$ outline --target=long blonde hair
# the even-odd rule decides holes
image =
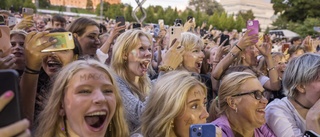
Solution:
[[[146,36],[150,42],[151,43],[152,43],[152,39],[150,35],[140,30],[128,30],[119,36],[114,46],[113,47],[113,56],[111,60],[111,66],[117,75],[125,81],[129,86],[131,90],[131,92],[139,97],[140,100],[144,101],[146,96],[148,95],[151,87],[151,83],[150,80],[147,75],[145,75],[141,77],[139,77],[138,86],[137,86],[133,83],[134,82],[129,80],[128,73],[130,73],[129,70],[127,62],[124,58],[125,54],[126,55],[139,45],[141,36]]]
[[[38,120],[39,124],[36,130],[35,136],[40,137],[64,137],[69,136],[60,129],[63,127],[64,118],[59,113],[61,109],[62,103],[65,96],[65,89],[70,80],[75,74],[81,70],[89,68],[94,68],[98,70],[107,74],[110,78],[111,82],[115,87],[114,93],[116,98],[116,109],[106,133],[105,136],[112,137],[124,137],[129,136],[129,131],[128,126],[125,120],[123,109],[122,101],[120,95],[118,87],[114,79],[110,74],[110,69],[103,64],[97,61],[92,59],[82,60],[75,61],[64,67],[58,74],[54,82],[49,99],[46,106],[42,112],[41,112]]]
[[[164,75],[158,80],[153,89],[150,95],[144,112],[141,117],[141,129],[143,136],[148,137],[168,137],[170,133],[173,129],[171,125],[175,118],[179,116],[184,112],[186,104],[188,92],[190,91],[190,89],[199,84],[203,89],[204,94],[206,97],[207,93],[206,86],[190,73],[186,71],[172,71]]]

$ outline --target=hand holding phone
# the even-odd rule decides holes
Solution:
[[[27,17],[28,16],[33,15],[34,11],[32,8],[24,8],[23,7],[22,12],[23,17]]]
[[[122,16],[118,16],[120,17],[116,17],[116,23],[120,22],[121,23],[117,26],[121,27],[119,26],[125,26],[125,18]],[[125,30],[124,29],[119,32],[122,33],[125,31]]]
[[[2,26],[0,26],[0,53],[1,51],[3,55],[1,56],[7,56],[8,54],[10,52],[6,52],[12,47],[10,41],[10,28],[8,26],[4,25]],[[7,53],[7,54],[3,54],[3,53]]]
[[[173,26],[169,28],[169,42],[170,40],[169,45],[170,47],[172,45],[172,41],[175,39],[177,39],[177,41],[181,41],[181,33],[183,32],[183,28],[179,26]]]
[[[251,30],[249,34],[249,36],[258,34],[259,32],[259,21],[257,20],[248,20],[247,23],[247,30],[251,29],[249,30]]]
[[[225,46],[230,45],[230,40],[228,39],[230,39],[229,35],[221,34],[220,39],[220,41],[219,45],[221,45],[225,40],[226,42],[221,46]]]

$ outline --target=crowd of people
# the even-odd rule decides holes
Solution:
[[[146,25],[136,28],[130,23],[122,26],[117,22],[111,21],[104,23],[99,23],[91,18],[81,17],[72,19],[59,15],[39,15],[25,16],[16,24],[8,26],[8,18],[16,16],[7,11],[0,11],[5,20],[6,25],[10,30],[10,49],[0,44],[0,69],[13,69],[19,72],[20,104],[23,120],[0,128],[0,136],[72,137],[79,136],[85,137],[89,136],[136,137],[189,137],[189,129],[191,125],[210,123],[216,126],[216,136],[229,137],[247,137],[251,136],[260,137],[302,137],[306,132],[320,135],[320,39],[309,36],[304,38],[296,37],[289,39],[280,39],[274,36],[266,34],[251,34],[253,30],[249,29],[244,32],[221,30],[215,30],[213,26],[205,23],[197,27],[193,18],[182,24],[177,23],[174,27],[182,29],[180,37],[172,40],[170,28],[163,24],[159,24],[159,31],[155,32],[154,24]],[[43,50],[62,42],[57,39],[42,40],[50,34],[68,33],[72,39],[72,45],[67,45],[70,49],[43,52]],[[13,91],[6,91],[0,98],[0,111],[15,96]],[[228,35],[229,39],[223,41],[220,35]]]

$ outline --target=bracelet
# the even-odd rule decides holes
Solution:
[[[241,51],[244,51],[236,44],[235,46]]]
[[[175,70],[170,66],[162,65],[164,66],[160,66],[159,69],[161,71],[166,71],[164,72]]]
[[[25,67],[24,73],[25,72],[29,74],[39,74],[40,73],[40,69],[39,71],[35,70],[32,69],[26,66]]]
[[[268,73],[269,72],[276,69],[274,68],[276,67],[271,67],[273,68],[267,68]]]
[[[24,71],[24,73],[29,74],[38,74],[40,73],[28,71],[26,68]]]
[[[236,58],[237,60],[237,57],[234,53],[230,52],[229,52],[235,60]]]

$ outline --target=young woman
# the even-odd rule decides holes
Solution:
[[[36,136],[59,137],[89,136],[92,137],[124,137],[129,136],[128,128],[124,118],[122,102],[120,96],[116,83],[110,73],[110,70],[103,64],[94,60],[80,60],[71,63],[62,69],[57,76],[54,82],[49,99],[45,108],[41,113],[39,119],[39,125],[36,131]]]

